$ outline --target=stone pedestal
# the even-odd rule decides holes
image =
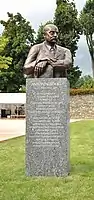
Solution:
[[[66,78],[32,78],[28,78],[26,83],[27,87],[26,98],[26,172],[27,176],[64,176],[68,175],[69,171],[69,115],[69,84]]]

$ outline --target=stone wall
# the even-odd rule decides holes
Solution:
[[[70,118],[73,119],[84,119],[82,118],[89,119],[94,119],[94,94],[90,95],[82,95],[70,96]]]

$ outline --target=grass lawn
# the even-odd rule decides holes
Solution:
[[[69,176],[65,178],[47,177],[40,177],[34,178],[25,176],[25,142],[24,137],[21,137],[0,143],[0,200],[94,200],[94,121],[86,120],[88,121],[75,122],[70,125],[71,141],[71,172]]]

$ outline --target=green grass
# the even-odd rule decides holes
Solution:
[[[20,137],[15,139],[9,140],[0,144],[0,200],[94,200],[94,121],[81,121],[83,122],[78,122],[70,124],[71,140],[71,172],[69,176],[65,178],[47,177],[40,177],[34,178],[25,176],[25,144],[24,137]]]

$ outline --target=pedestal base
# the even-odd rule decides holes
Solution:
[[[46,78],[48,79],[40,78],[33,78],[31,79],[27,79],[27,84],[26,82],[27,87],[26,100],[26,172],[27,176],[64,176],[68,175],[69,171],[69,165],[70,167],[69,160],[69,84],[66,78]]]

